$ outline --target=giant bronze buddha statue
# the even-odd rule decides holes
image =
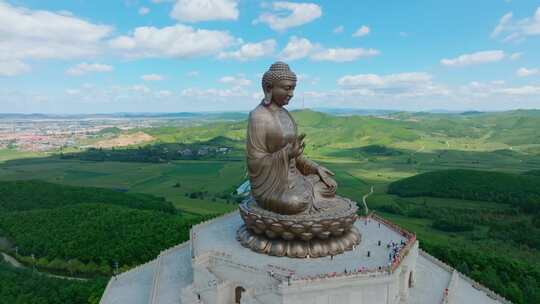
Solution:
[[[238,238],[243,245],[256,251],[276,256],[305,257],[318,257],[338,254],[350,249],[360,241],[360,235],[353,225],[356,219],[356,203],[336,195],[337,184],[332,177],[335,173],[303,156],[305,134],[298,135],[297,125],[293,118],[285,108],[293,96],[297,80],[296,76],[284,62],[275,62],[263,76],[262,85],[265,96],[261,103],[249,114],[246,150],[247,154],[247,165],[251,187],[251,197],[240,205],[240,212],[245,223],[238,231]]]

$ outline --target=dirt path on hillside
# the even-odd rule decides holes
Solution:
[[[16,268],[19,268],[26,269],[27,267],[19,262],[13,257],[3,252],[0,252],[6,262],[10,264]],[[56,275],[44,272],[39,271],[37,272],[48,277],[63,279],[70,280],[84,281],[88,281],[88,279],[75,277],[70,277],[66,276]]]
[[[0,253],[3,257],[6,262],[17,268],[26,268],[14,258],[2,252],[0,252]]]
[[[362,201],[364,206],[366,216],[369,212],[369,210],[368,208],[366,199],[372,194],[373,194],[374,190],[374,186],[371,186],[371,188],[370,192],[366,194],[362,197]]]

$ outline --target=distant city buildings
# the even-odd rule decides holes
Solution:
[[[116,128],[120,130],[129,130],[135,128],[146,128],[154,126],[154,122],[147,120],[119,119],[94,120],[84,119],[77,120],[53,119],[20,119],[14,120],[4,119],[0,119],[0,149],[5,149],[9,148],[18,150],[35,152],[56,151],[72,147],[88,147],[93,145],[91,143],[94,138],[105,139],[116,136],[114,134],[104,133],[99,133],[108,128]]]

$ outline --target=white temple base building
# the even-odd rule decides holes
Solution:
[[[464,304],[511,303],[501,297],[420,250],[418,242],[414,235],[377,216],[371,216],[359,219],[355,224],[362,236],[361,242],[354,250],[332,257],[302,259],[270,256],[257,253],[243,247],[236,239],[236,231],[243,223],[237,211],[193,227],[190,241],[164,251],[154,260],[111,279],[100,302],[104,304],[193,304],[197,303],[214,304],[272,304],[276,303],[291,304],[346,304],[350,303],[365,304],[427,304],[454,303]]]

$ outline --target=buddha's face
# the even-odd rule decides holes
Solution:
[[[290,100],[293,96],[294,90],[296,86],[296,82],[289,80],[280,80],[275,83],[271,89],[272,95],[272,102],[273,102],[280,107],[282,107],[288,104]]]

